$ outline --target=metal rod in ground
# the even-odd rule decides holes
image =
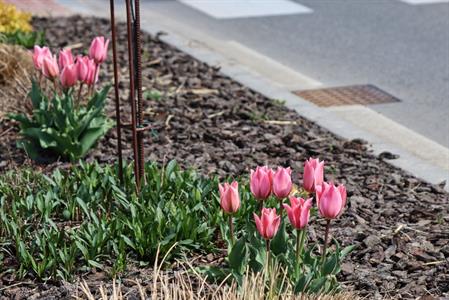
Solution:
[[[130,103],[131,107],[132,129],[132,142],[134,158],[134,171],[136,182],[136,187],[137,191],[140,191],[140,179],[138,153],[137,143],[136,114],[135,92],[134,75],[134,66],[133,43],[133,34],[131,26],[132,19],[131,14],[131,5],[130,0],[126,0],[127,22],[128,53],[129,72],[130,80]]]
[[[120,105],[118,79],[117,53],[116,48],[116,36],[115,15],[114,0],[110,0],[110,12],[111,34],[112,43],[113,59],[114,81],[115,102],[116,118],[117,144],[118,168],[118,174],[120,182],[123,183],[123,164],[122,151],[121,128]]]
[[[144,127],[143,112],[143,106],[142,83],[142,70],[141,47],[141,38],[140,15],[140,0],[134,0],[135,16],[134,28],[135,40],[136,69],[135,72],[136,76],[137,104],[137,123],[139,127]],[[144,144],[143,146],[144,131],[139,131],[137,134],[138,156],[139,164],[139,174],[140,178],[145,178],[144,173],[145,168],[144,167],[145,162],[144,155]]]

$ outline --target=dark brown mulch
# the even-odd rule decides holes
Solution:
[[[183,166],[196,168],[203,174],[235,175],[248,174],[249,169],[261,164],[293,166],[295,179],[300,177],[303,161],[311,156],[326,160],[326,176],[328,180],[345,183],[348,189],[348,207],[344,215],[334,225],[332,234],[345,244],[359,244],[358,249],[344,262],[341,280],[361,294],[373,298],[392,296],[400,298],[414,298],[425,295],[449,295],[449,196],[440,187],[428,184],[385,162],[385,157],[377,157],[371,154],[362,140],[343,140],[281,105],[245,87],[220,73],[219,68],[206,65],[149,35],[144,36],[144,87],[162,92],[161,100],[145,100],[146,118],[154,127],[147,137],[145,147],[146,159],[164,162],[175,158]],[[108,21],[98,19],[74,17],[67,19],[34,19],[35,28],[46,28],[48,41],[55,48],[82,42],[85,49],[94,35],[109,33]],[[15,147],[17,129],[5,120],[0,126],[0,171],[25,163],[25,155]],[[88,157],[103,162],[114,162],[117,142],[115,130],[111,130]],[[121,94],[123,122],[130,122],[126,88],[128,76],[126,66],[122,63],[121,78]],[[121,61],[125,60],[126,44],[124,36],[125,28],[120,26],[119,52]],[[311,239],[321,238],[322,226],[311,226]],[[131,157],[130,134],[124,137],[125,157]],[[108,103],[108,113],[114,117],[113,100]],[[109,62],[107,74],[101,80],[111,79],[111,66]],[[275,123],[283,120],[282,126]]]

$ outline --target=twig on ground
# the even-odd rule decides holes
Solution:
[[[263,122],[268,124],[277,125],[297,125],[297,122],[295,121],[291,121],[275,120],[264,120]]]

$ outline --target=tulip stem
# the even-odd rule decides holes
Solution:
[[[97,62],[95,65],[95,70],[94,77],[92,85],[92,91],[95,91],[95,87],[97,76],[98,71],[99,73],[99,65]]]
[[[332,220],[325,220],[328,222],[326,223],[325,236],[324,243],[322,257],[322,262],[324,265],[326,253],[328,241],[329,232],[330,228],[330,221]]]
[[[305,228],[303,229],[298,229],[297,232],[297,246],[296,251],[297,265],[299,266],[301,254],[302,253],[305,240],[306,233],[306,229]]]
[[[231,213],[229,216],[229,226],[230,234],[231,246],[234,246],[235,241],[234,240],[234,227]]]
[[[58,91],[56,77],[54,77],[53,80],[54,87],[55,93],[58,93]]]
[[[43,76],[41,72],[39,72],[39,80],[38,78],[39,82],[39,87],[42,89],[40,90],[44,89],[42,87],[42,80]]]
[[[279,213],[282,221],[283,211],[283,199],[281,199],[279,200],[280,206],[280,208]]]
[[[80,86],[78,93],[77,108],[79,108],[80,104],[82,91],[84,84],[85,83],[81,83]]]
[[[267,271],[269,271],[270,265],[270,240],[268,239],[266,239],[266,243],[267,259]]]

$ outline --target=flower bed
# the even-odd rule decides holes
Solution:
[[[348,192],[347,211],[335,224],[331,234],[345,245],[354,244],[359,246],[343,263],[340,279],[347,286],[353,286],[361,295],[415,297],[428,293],[441,295],[449,292],[449,269],[448,194],[438,187],[427,184],[392,166],[367,151],[365,142],[359,140],[347,141],[340,139],[284,107],[280,100],[272,101],[220,74],[219,69],[204,64],[150,36],[144,36],[144,76],[146,118],[154,127],[145,140],[146,159],[163,163],[175,158],[184,167],[195,167],[202,175],[218,174],[221,178],[231,175],[248,175],[251,169],[258,165],[292,166],[294,182],[298,184],[304,161],[309,157],[318,156],[326,161],[326,179],[345,183]],[[35,28],[47,28],[47,41],[55,49],[82,42],[85,48],[96,34],[108,34],[109,26],[108,21],[90,18],[73,17],[68,19],[34,19]],[[2,121],[0,128],[0,168],[3,172],[24,163],[35,167],[15,145],[19,138],[16,127],[9,121]],[[116,135],[112,129],[88,156],[103,163],[115,162]],[[127,66],[122,63],[121,80],[122,121],[128,122],[129,110],[127,103]],[[323,236],[324,223],[310,224],[310,242],[318,242]],[[119,52],[122,62],[126,57],[125,28],[120,24]],[[125,155],[129,158],[132,154],[129,134],[124,134]],[[114,102],[110,98],[107,104],[108,116],[114,117]],[[112,67],[109,60],[106,73],[101,79],[111,79]],[[57,162],[43,168],[67,167],[67,163]]]

